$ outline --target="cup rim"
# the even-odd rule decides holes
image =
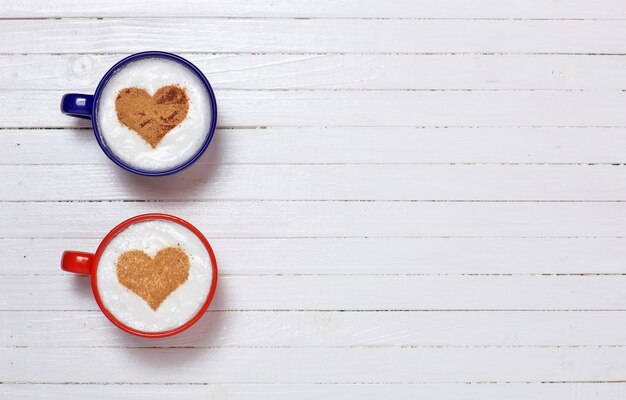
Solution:
[[[212,88],[207,78],[194,64],[182,57],[172,53],[160,51],[146,51],[132,54],[115,63],[104,75],[101,79],[94,93],[91,114],[91,122],[93,131],[97,141],[102,150],[110,160],[120,167],[130,172],[144,176],[163,176],[172,174],[180,171],[188,167],[196,161],[207,149],[215,133],[217,118],[217,105],[215,96]],[[129,165],[117,157],[106,145],[99,132],[97,120],[97,109],[101,93],[111,76],[121,68],[131,62],[139,59],[157,57],[169,59],[180,63],[187,67],[199,78],[204,85],[208,93],[211,105],[212,118],[208,133],[202,145],[192,157],[183,163],[179,165],[169,169],[161,171],[147,171],[139,169]]]
[[[150,213],[134,216],[122,222],[115,227],[103,238],[96,251],[93,261],[91,275],[91,286],[94,297],[100,309],[109,320],[119,328],[131,334],[146,338],[161,338],[171,336],[179,333],[189,328],[197,322],[206,312],[214,297],[217,285],[218,273],[216,258],[210,244],[203,234],[194,226],[190,223],[178,217],[169,214],[157,213]],[[210,288],[206,298],[203,304],[193,317],[180,326],[166,331],[150,332],[142,331],[131,327],[123,323],[114,316],[105,306],[100,296],[97,284],[97,274],[100,257],[111,240],[118,234],[129,226],[135,223],[148,220],[164,220],[176,223],[183,226],[188,229],[200,239],[209,254],[212,265],[212,272],[213,276]]]

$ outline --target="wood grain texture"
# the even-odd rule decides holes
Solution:
[[[626,168],[607,165],[562,166],[518,165],[497,166],[489,165],[239,165],[198,165],[178,174],[160,179],[140,178],[127,173],[119,174],[115,165],[92,166],[88,165],[60,166],[41,165],[25,166],[3,166],[6,174],[20,177],[5,184],[0,193],[0,201],[35,200],[51,201],[68,200],[184,200],[191,196],[196,200],[327,200],[486,201],[490,200],[507,201],[521,200],[526,201],[584,200],[593,201],[626,200]],[[69,182],[61,187],[57,182]],[[41,176],[46,176],[46,181],[41,181]]]
[[[95,0],[87,3],[74,0],[64,0],[56,2],[54,6],[43,0],[31,0],[27,1],[9,0],[0,4],[0,15],[7,18],[93,17],[131,17],[222,17],[345,18],[539,18],[589,18],[622,19],[626,18],[626,8],[623,3],[617,0],[603,0],[594,2],[594,7],[590,7],[587,2],[580,0],[549,2],[538,0],[529,0],[522,2],[505,2],[494,0],[481,0],[470,3],[462,0],[443,0],[435,2],[424,0],[398,0],[387,2],[382,7],[380,2],[375,0],[345,0],[338,2],[329,0],[317,1],[300,0],[294,1],[280,0],[269,3],[261,0],[216,0],[208,3],[200,0],[186,1],[176,5],[164,0],[150,1],[144,0],[131,2]]]
[[[169,18],[92,19],[58,19],[4,20],[0,46],[5,54],[42,53],[123,53],[151,50],[158,44],[159,50],[178,52],[245,53],[541,53],[626,54],[626,44],[622,39],[626,34],[626,20],[589,21],[581,20],[423,20],[347,19],[339,23],[332,19],[244,19],[188,18],[182,22]]]
[[[212,246],[219,257],[220,275],[323,274],[508,274],[617,274],[626,273],[626,267],[622,260],[626,258],[626,239],[620,238],[533,238],[313,238],[257,239],[237,238],[232,239],[209,237]],[[0,246],[3,250],[3,262],[0,266],[0,275],[66,275],[58,266],[62,251],[72,249],[95,252],[101,239],[71,238],[54,239],[1,239]],[[35,245],[38,251],[32,251],[30,245]]]
[[[626,203],[620,202],[377,202],[328,202],[265,201],[261,202],[231,201],[189,202],[22,202],[1,203],[4,211],[0,216],[0,238],[102,238],[106,233],[123,220],[142,213],[155,212],[169,213],[190,221],[209,237],[269,238],[322,237],[621,237],[626,236]]]
[[[475,126],[498,127],[566,126],[570,127],[593,126],[626,127],[626,116],[622,111],[626,106],[626,92],[621,90],[605,91],[357,91],[253,91],[217,91],[216,95],[219,100],[218,127],[257,127],[276,126],[280,127],[375,126],[379,127],[398,126]],[[60,91],[0,91],[0,128],[69,128],[90,126],[89,122],[61,114],[59,110],[60,99],[64,93]]]
[[[620,400],[626,397],[624,260],[626,231],[625,187],[626,105],[626,6],[623,1],[460,0],[230,1],[149,2],[8,0],[0,3],[0,355],[0,397],[20,399],[154,399],[160,397],[233,399],[405,399]],[[182,53],[204,71],[216,89],[219,106],[218,132],[208,152],[190,171],[150,182],[117,170],[97,147],[89,124],[59,114],[60,95],[69,92],[92,93],[101,76],[115,61],[132,52],[153,49]],[[58,263],[63,249],[94,251],[103,235],[127,217],[146,212],[169,212],[189,220],[208,236],[217,254],[221,276],[214,304],[198,324],[177,337],[146,341],[124,334],[105,319],[93,300],[88,279],[61,272]]]
[[[343,275],[272,275],[268,276],[220,276],[217,293],[211,306],[211,310],[626,310],[626,294],[623,290],[626,280],[625,275],[589,276],[466,276]],[[73,310],[80,311],[98,309],[92,297],[90,281],[87,277],[66,275],[62,276],[4,276],[0,284],[4,297],[0,298],[0,310],[45,310],[56,311]]]
[[[473,347],[620,346],[626,339],[624,330],[615,328],[616,321],[623,319],[626,313],[622,311],[513,312],[509,311],[487,312],[483,311],[447,312],[430,312],[266,311],[209,312],[194,328],[173,337],[161,339],[141,339],[128,335],[111,324],[99,311],[24,311],[14,312],[0,311],[0,321],[5,328],[0,335],[0,347],[70,348],[75,347],[291,347],[445,347]]]
[[[479,382],[503,381],[508,382],[585,381],[620,380],[626,369],[626,347],[599,347],[593,348],[354,348],[298,349],[272,348],[239,349],[211,348],[201,350],[188,348],[146,349],[76,348],[58,358],[58,350],[46,348],[1,348],[0,352],[5,380],[11,382],[29,382],[34,379],[49,383],[82,382],[207,383],[309,383],[324,382],[343,383]],[[98,369],[93,368],[94,360],[98,360]],[[73,368],[65,368],[69,363]]]
[[[44,384],[30,385],[5,383],[0,388],[0,393],[16,400],[30,399],[34,397],[41,399],[50,399],[81,400],[87,397],[96,400],[108,400],[113,397],[122,400],[151,400],[159,396],[171,396],[181,400],[204,398],[225,398],[233,400],[290,400],[296,397],[303,400],[310,400],[324,398],[331,396],[336,399],[352,399],[375,400],[389,396],[399,400],[413,399],[417,396],[435,400],[447,400],[452,396],[458,400],[483,400],[487,398],[499,399],[524,400],[531,398],[537,400],[567,400],[578,399],[601,400],[622,400],[626,394],[626,384],[620,383],[491,383],[469,384],[465,383],[407,384],[211,384],[189,385],[164,385],[160,384],[140,385],[92,384]]]
[[[359,127],[303,128],[286,127],[261,129],[218,129],[208,150],[197,164],[431,164],[435,163],[490,164],[500,163],[543,164],[626,164],[626,128],[383,128]],[[90,129],[48,129],[14,130],[0,130],[0,165],[72,165],[76,164],[112,165],[97,144]]]
[[[570,55],[523,55],[503,54],[499,55],[477,54],[412,55],[384,54],[312,54],[304,55],[282,54],[193,54],[183,55],[198,66],[210,80],[213,87],[219,90],[232,89],[250,90],[317,89],[379,90],[402,89],[554,89],[565,90],[584,89],[588,90],[626,88],[626,78],[622,72],[626,67],[626,57],[611,55],[592,56]],[[8,90],[42,89],[93,91],[106,71],[127,54],[59,54],[55,55],[22,54],[18,55],[0,55],[0,88]]]

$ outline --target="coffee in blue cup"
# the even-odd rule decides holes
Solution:
[[[114,163],[133,173],[149,176],[161,176],[181,171],[197,160],[207,148],[214,134],[217,117],[217,105],[211,85],[204,75],[195,65],[181,57],[170,53],[151,51],[131,55],[118,62],[104,75],[93,95],[69,93],[62,97],[61,112],[77,117],[91,119],[95,137],[103,151]]]

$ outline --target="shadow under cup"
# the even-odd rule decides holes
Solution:
[[[100,309],[111,322],[119,328],[134,335],[146,338],[162,338],[177,334],[191,327],[205,314],[214,296],[217,286],[218,275],[217,262],[213,251],[208,241],[200,231],[188,222],[172,215],[154,213],[135,216],[121,223],[110,231],[101,242],[95,254],[76,251],[65,251],[62,256],[61,267],[64,271],[86,275],[90,275],[93,295]],[[163,221],[176,224],[187,230],[201,242],[201,246],[206,249],[210,263],[211,279],[206,296],[202,295],[202,301],[197,303],[199,306],[190,317],[178,325],[164,330],[144,331],[134,328],[123,322],[105,305],[98,284],[98,270],[103,254],[114,238],[130,227],[136,224],[151,221]],[[170,293],[170,296],[175,294],[181,287]],[[193,279],[190,272],[189,279]]]
[[[146,176],[163,176],[178,172],[188,167],[200,158],[209,145],[215,132],[217,117],[217,106],[215,96],[210,83],[201,71],[193,64],[187,60],[175,54],[157,51],[149,51],[134,54],[124,58],[107,71],[96,88],[94,95],[70,93],[64,95],[61,102],[61,111],[65,114],[80,118],[91,119],[94,133],[98,143],[109,159],[122,168],[136,174]],[[101,128],[98,123],[98,111],[102,94],[110,80],[120,71],[131,63],[141,60],[149,59],[160,59],[180,64],[196,76],[206,92],[208,99],[208,107],[211,113],[207,131],[201,144],[193,154],[178,164],[161,169],[143,169],[124,160],[116,154],[107,143],[101,132]]]

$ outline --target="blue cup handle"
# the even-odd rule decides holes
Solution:
[[[94,97],[93,95],[72,93],[67,93],[62,98],[61,105],[61,109],[62,113],[75,117],[87,119],[91,119],[92,115],[92,110]]]

